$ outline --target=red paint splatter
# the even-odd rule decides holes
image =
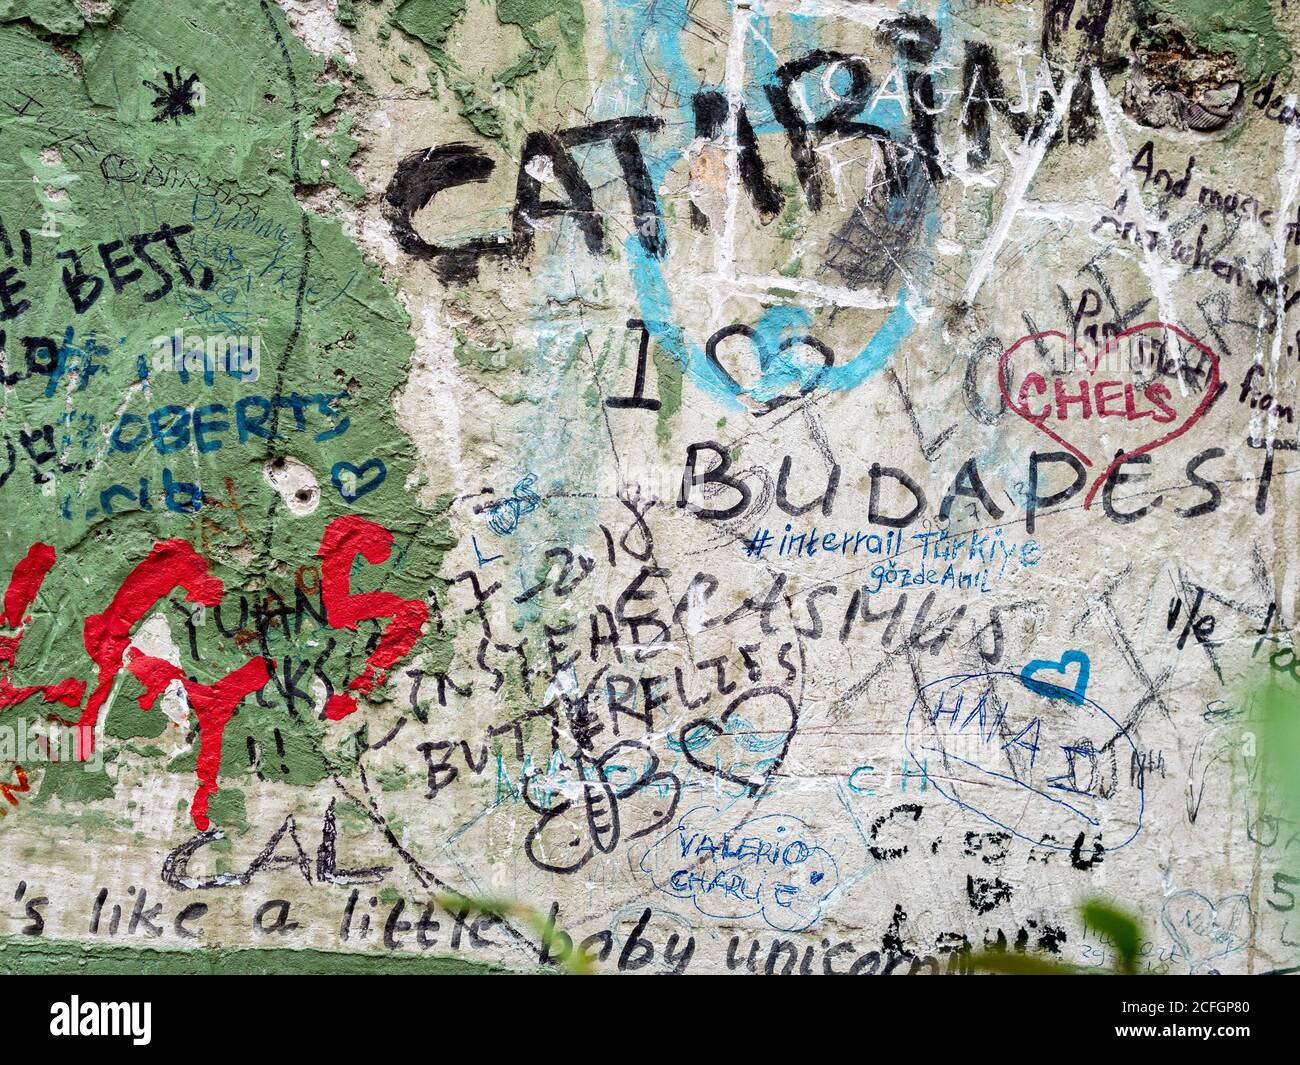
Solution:
[[[189,542],[177,539],[159,542],[127,576],[104,611],[84,619],[83,643],[97,670],[96,683],[78,720],[77,757],[84,761],[93,751],[98,716],[121,670],[134,627],[165,597],[177,589],[184,589],[187,601],[213,607],[221,602],[224,584],[209,572],[208,564]],[[426,603],[381,591],[351,594],[350,572],[359,556],[376,566],[389,559],[393,535],[381,525],[356,516],[345,516],[327,525],[318,553],[321,563],[321,592],[330,626],[356,631],[361,621],[391,618],[360,675],[346,684],[346,691],[365,694],[384,682],[388,671],[411,651],[427,619]],[[184,676],[178,667],[132,650],[129,668],[147,687],[141,705],[149,709],[170,681],[180,679],[200,720],[199,790],[193,809],[196,824],[205,828],[207,799],[215,790],[223,731],[240,699],[266,685],[273,664],[258,656],[214,685],[202,685]],[[54,548],[38,541],[15,567],[4,595],[0,623],[18,632],[0,638],[0,708],[15,705],[34,695],[75,708],[81,704],[87,684],[72,677],[53,685],[15,687],[6,675],[14,664],[30,608],[57,559]],[[338,721],[358,708],[352,694],[339,693],[327,700],[325,717]]]
[[[382,525],[354,515],[334,519],[326,528],[317,554],[321,560],[321,588],[328,622],[333,627],[355,631],[360,621],[391,618],[361,674],[346,685],[348,691],[367,694],[386,679],[386,672],[406,655],[419,637],[427,616],[427,606],[423,601],[403,598],[393,593],[379,591],[356,594],[350,593],[350,572],[358,555],[373,565],[381,564],[389,558],[393,537]],[[338,720],[357,710],[357,703],[351,695],[339,692],[326,701],[325,715],[328,720]]]
[[[25,793],[31,791],[27,775],[22,764],[16,764],[15,768],[18,782],[0,783],[0,795],[13,806],[19,805],[18,799],[15,797],[15,793]],[[0,816],[6,815],[6,811],[0,807]]]
[[[0,618],[0,622],[11,628],[18,628],[30,619],[24,615],[33,603],[46,576],[55,563],[56,557],[55,549],[50,545],[40,542],[32,543],[26,556],[16,564],[4,596],[4,613]]]
[[[122,660],[131,639],[131,631],[160,600],[178,587],[187,590],[187,601],[210,607],[220,604],[223,593],[222,581],[209,574],[207,563],[187,541],[176,539],[155,544],[149,554],[123,581],[109,606],[103,613],[87,617],[84,624],[83,641],[88,654],[98,667],[97,682],[82,713],[78,735],[78,758],[84,761],[93,751],[94,733],[99,711],[106,700],[122,665]]]
[[[32,544],[26,556],[15,565],[4,595],[4,610],[0,617],[0,624],[19,630],[15,635],[0,636],[0,708],[14,706],[37,694],[48,702],[61,702],[70,707],[79,705],[85,690],[85,684],[71,677],[53,685],[14,686],[8,677],[8,671],[15,666],[17,651],[24,633],[22,628],[31,618],[27,614],[56,558],[55,549],[50,545],[37,541]]]
[[[200,831],[206,831],[210,824],[207,812],[210,798],[218,789],[217,781],[225,729],[240,702],[247,696],[259,690],[268,683],[274,663],[258,655],[212,685],[201,684],[189,677],[177,665],[130,648],[128,669],[145,687],[145,693],[138,698],[141,709],[150,710],[172,681],[180,680],[199,725],[199,751],[195,765],[199,785],[190,809],[193,822]]]

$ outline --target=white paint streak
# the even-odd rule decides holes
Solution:
[[[884,292],[867,290],[854,290],[825,285],[804,279],[783,277],[779,275],[760,275],[729,278],[716,274],[705,274],[693,279],[696,284],[725,291],[731,294],[771,302],[788,299],[790,292],[797,293],[815,305],[853,307],[871,310],[893,310],[897,304],[896,298]]]
[[[1300,193],[1300,134],[1295,126],[1287,124],[1283,138],[1283,160],[1277,172],[1277,182],[1281,196],[1271,243],[1271,264],[1277,310],[1275,317],[1269,363],[1265,369],[1264,390],[1276,397],[1279,393],[1279,380],[1287,314],[1285,307],[1287,289],[1284,285],[1288,242],[1287,227]],[[1278,406],[1275,402],[1267,413],[1257,408],[1250,413],[1250,437],[1257,440],[1264,436],[1268,451],[1273,451],[1279,421]],[[1295,108],[1296,96],[1292,93],[1286,100],[1286,105]],[[1257,352],[1255,365],[1261,365],[1262,352]],[[1268,423],[1265,432],[1260,434],[1261,422]]]
[[[1159,223],[1148,214],[1138,185],[1130,165],[1130,155],[1119,128],[1119,109],[1110,95],[1100,74],[1094,69],[1091,74],[1094,100],[1103,121],[1112,154],[1112,173],[1117,181],[1128,193],[1130,203],[1138,214],[1141,225],[1139,245],[1142,251],[1141,266],[1155,297],[1162,322],[1175,323],[1179,321],[1172,293],[1172,283],[1182,273],[1178,267],[1164,264],[1146,238],[1148,232],[1166,229],[1163,223]],[[1181,374],[1176,377],[1182,392],[1186,396],[1187,386]]]
[[[1028,189],[1063,118],[1067,114],[1077,79],[1072,76],[1063,87],[1058,107],[1037,138],[1033,138],[1033,130],[1026,134],[1012,178],[1006,192],[1001,216],[977,257],[963,293],[963,300],[968,304],[973,303],[989,274],[1018,214],[1023,206]]]

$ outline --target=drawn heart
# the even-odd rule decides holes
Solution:
[[[816,388],[827,369],[834,365],[834,352],[820,340],[809,335],[790,336],[778,341],[769,334],[743,324],[733,324],[710,336],[704,352],[714,370],[730,387],[731,393],[746,398],[752,415],[761,416],[807,394]],[[740,358],[735,374],[725,366],[718,353],[719,344],[735,336],[744,337],[754,349]],[[786,390],[796,380],[800,386],[797,393],[789,394]],[[807,349],[802,359],[796,359],[792,353]],[[812,352],[815,358],[809,361],[806,352]]]
[[[748,689],[733,699],[719,719],[699,718],[687,723],[678,733],[678,742],[687,762],[705,772],[745,787],[752,798],[761,795],[784,761],[796,730],[798,714],[794,700],[782,689],[773,685]],[[720,751],[712,764],[696,757],[696,750],[712,743],[714,739],[731,741],[734,756],[725,763]],[[765,768],[765,772],[743,776],[729,771],[755,753],[765,753],[771,756],[760,760]],[[748,701],[774,697],[774,708],[747,707],[744,715],[739,711]],[[712,734],[712,738],[702,743],[699,737],[700,732]]]
[[[1162,922],[1177,946],[1194,968],[1244,948],[1249,941],[1254,923],[1249,898],[1243,894],[1225,896],[1215,903],[1191,889],[1175,893],[1166,900],[1162,912]]]
[[[1083,705],[1090,674],[1090,659],[1086,653],[1076,650],[1066,652],[1059,661],[1033,660],[1024,666],[1020,675],[1021,682],[1033,692],[1050,698],[1061,699],[1077,705]],[[1069,676],[1069,668],[1073,663],[1077,668],[1074,683],[1070,686],[1049,681],[1035,679],[1036,675],[1045,673],[1054,674],[1064,679]]]
[[[379,486],[386,478],[386,467],[382,460],[376,457],[367,460],[359,466],[342,460],[332,467],[331,475],[332,483],[345,502],[350,504]],[[373,474],[369,480],[363,480],[368,474]]]
[[[1064,334],[1054,329],[1023,336],[1003,352],[998,364],[998,382],[1005,402],[1010,409],[1071,453],[1087,467],[1094,467],[1093,458],[1048,424],[1053,407],[1050,401],[1041,413],[1036,414],[1029,410],[1025,392],[1032,383],[1040,394],[1047,391],[1047,381],[1041,374],[1026,374],[1018,391],[1020,401],[1014,399],[1008,386],[1010,376],[1008,368],[1017,351],[1027,344],[1038,346],[1049,337],[1080,354],[1089,379],[1110,353],[1117,350],[1122,341],[1148,330],[1167,330],[1210,359],[1210,371],[1201,400],[1191,412],[1165,423],[1170,427],[1161,435],[1114,457],[1092,484],[1085,498],[1084,509],[1089,509],[1098,490],[1123,463],[1139,455],[1146,454],[1180,436],[1202,417],[1218,395],[1220,378],[1220,359],[1214,351],[1178,327],[1167,323],[1155,321],[1134,326],[1115,335],[1089,361],[1086,351]],[[1125,402],[1132,402],[1130,384],[1126,389]],[[1128,414],[1129,421],[1136,420],[1133,413]],[[1098,393],[1098,407],[1103,402]]]

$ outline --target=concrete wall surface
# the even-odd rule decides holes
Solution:
[[[1274,786],[1261,692],[1296,693],[1300,152],[1296,5],[1263,0],[0,0],[0,925],[0,970],[436,972],[588,966],[603,972],[961,974],[986,947],[1098,971],[1117,965],[1116,943],[1079,908],[1099,898],[1139,919],[1141,972],[1262,974],[1296,964],[1299,818]]]

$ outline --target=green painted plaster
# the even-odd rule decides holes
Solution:
[[[0,0],[0,22],[27,20],[36,28],[60,36],[74,35],[81,31],[86,21],[75,0]]]
[[[454,57],[456,50],[448,42],[467,14],[467,0],[402,0],[390,14],[391,24],[421,41],[434,67],[429,77],[436,93],[440,82],[445,82],[460,103],[460,114],[482,137],[501,139],[505,132],[501,110],[493,100],[498,89],[525,88],[530,79],[553,65],[561,48],[576,62],[580,56],[585,24],[582,0],[494,0],[493,12],[500,25],[517,27],[526,47],[514,59],[487,77],[472,75]]]
[[[467,0],[403,0],[392,12],[391,19],[393,25],[423,42],[430,55],[439,66],[445,68],[450,62],[444,50],[444,45],[453,26],[465,12]]]
[[[115,790],[113,781],[102,766],[95,767],[74,762],[57,762],[46,765],[40,775],[40,786],[32,804],[37,809],[34,816],[39,816],[39,808],[56,798],[64,803],[88,803],[113,797]]]
[[[396,425],[391,396],[404,382],[413,345],[406,314],[391,288],[338,222],[305,209],[297,195],[331,183],[353,199],[363,192],[347,167],[357,148],[350,115],[337,113],[346,72],[301,46],[277,5],[256,0],[215,0],[195,10],[158,0],[134,0],[106,26],[54,20],[59,5],[6,5],[0,9],[0,48],[35,103],[0,127],[0,175],[7,190],[3,219],[9,233],[32,231],[32,264],[22,270],[24,311],[6,326],[10,337],[49,336],[60,342],[62,373],[25,379],[4,392],[3,426],[52,424],[70,471],[53,471],[42,485],[25,469],[4,484],[7,521],[0,547],[7,568],[37,539],[52,543],[59,557],[35,605],[14,678],[95,678],[81,639],[82,618],[103,610],[122,581],[157,541],[179,537],[194,544],[226,586],[226,607],[238,618],[239,597],[277,596],[292,607],[299,569],[313,568],[323,529],[332,518],[354,513],[382,523],[395,535],[389,562],[357,568],[353,591],[382,588],[414,598],[426,595],[453,540],[443,504],[423,509],[405,488],[415,469],[414,446]],[[265,706],[248,697],[227,727],[214,812],[232,826],[243,820],[241,795],[225,786],[263,777],[301,787],[356,770],[355,723],[325,725],[307,705],[290,706],[281,678],[264,691]],[[162,224],[193,228],[178,239],[179,251],[195,279],[210,270],[212,285],[186,284],[173,265],[171,290],[158,300],[143,300],[153,281],[106,289],[82,314],[75,313],[62,281],[60,251],[76,249],[87,272],[104,276],[96,246],[155,230]],[[202,654],[185,667],[200,683],[212,683],[260,652],[279,663],[319,656],[328,638],[336,642],[324,670],[337,687],[356,673],[375,625],[364,623],[356,634],[322,627],[310,617],[270,625],[264,642],[221,638],[209,614],[197,637]],[[183,375],[154,367],[155,337],[254,334],[261,344],[258,377]],[[34,798],[25,815],[40,819],[60,804],[91,804],[114,795],[112,776],[74,763],[32,767]],[[138,682],[124,674],[106,714],[105,735],[113,739],[158,738],[170,727],[160,708],[140,710]],[[263,477],[263,464],[283,454],[309,466],[320,485],[321,505],[308,517],[294,517]],[[219,424],[202,451],[194,438],[164,454],[146,438],[151,413],[202,408]],[[130,746],[114,752],[116,768],[193,774],[198,730],[191,728],[191,749],[166,763],[158,747]],[[166,73],[197,76],[204,90],[189,113],[161,120],[155,98]],[[377,461],[387,470],[382,483],[350,502],[335,488],[331,471]],[[237,431],[233,411],[249,399],[268,408],[280,397],[276,440]],[[168,508],[163,480],[200,486],[207,500],[198,513]],[[146,439],[128,452],[111,446],[115,430],[145,426]],[[31,699],[7,713],[39,721],[49,708]],[[177,643],[186,642],[179,614],[162,602]],[[430,633],[411,658],[436,647],[439,637]],[[57,49],[45,37],[46,30],[66,35]],[[248,765],[251,739],[259,764]]]
[[[656,374],[656,389],[661,405],[656,415],[656,439],[661,447],[667,446],[671,441],[682,405],[683,378],[682,369],[676,359],[657,344],[651,348]]]
[[[108,736],[122,739],[141,738],[156,738],[162,735],[169,724],[167,717],[156,709],[152,711],[143,711],[135,700],[122,698],[114,701],[106,717],[104,733]]]
[[[249,829],[247,818],[246,805],[244,793],[232,787],[224,786],[212,797],[209,807],[209,814],[213,824],[227,831],[241,834]]]
[[[286,975],[315,974],[360,975],[512,975],[508,968],[455,957],[349,953],[304,949],[270,948],[203,951],[172,950],[99,943],[89,944],[40,938],[8,937],[0,940],[0,973],[32,975]]]
[[[1248,83],[1253,84],[1281,73],[1291,64],[1292,51],[1276,25],[1269,0],[1150,0],[1153,10],[1176,19],[1185,26],[1196,44],[1212,52],[1230,54],[1236,57]]]

